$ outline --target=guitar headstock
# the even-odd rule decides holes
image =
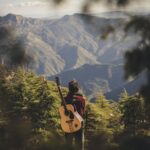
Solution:
[[[56,76],[55,79],[57,85],[60,86],[60,80],[58,76]]]

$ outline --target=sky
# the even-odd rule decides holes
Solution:
[[[60,4],[62,5],[57,6],[49,2],[52,2],[52,0],[0,0],[0,14],[1,16],[5,15],[9,13],[18,14],[28,17],[34,17],[38,18],[45,17],[57,17],[69,14],[77,13],[81,12],[81,6],[85,0],[66,0],[66,3]],[[127,9],[132,10],[150,10],[150,0],[142,0],[142,2],[140,3],[134,3]],[[102,4],[97,4],[92,7],[92,11],[93,13],[97,13],[104,12],[110,10],[110,7],[109,10],[107,6],[105,5],[101,3]],[[111,8],[113,10],[116,8]]]
[[[50,2],[53,0],[0,0],[0,15],[5,15],[9,13],[20,14],[29,17],[41,17],[56,16],[68,14],[72,14],[76,12],[80,12],[80,5],[82,0],[70,0],[67,2],[58,6],[55,5]]]

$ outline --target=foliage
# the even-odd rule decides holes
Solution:
[[[88,142],[89,149],[91,149],[94,145],[98,145],[96,147],[100,149],[110,149],[118,146],[113,141],[113,137],[117,134],[119,134],[122,130],[121,123],[120,125],[120,120],[121,114],[116,103],[114,102],[108,101],[105,97],[101,91],[100,94],[95,103],[88,103],[86,109],[87,109],[86,118],[86,124],[85,128],[86,138]]]
[[[141,87],[140,93],[141,93],[144,98],[146,105],[145,104],[146,113],[149,114],[150,114],[150,102],[149,100],[150,94],[149,90],[150,86],[150,50],[149,52],[150,46],[150,34],[149,30],[150,25],[150,21],[148,17],[141,17],[137,16],[139,17],[133,17],[129,23],[127,24],[126,31],[127,31],[130,29],[134,29],[135,33],[140,34],[141,36],[141,40],[137,45],[132,51],[128,51],[125,56],[125,70],[126,74],[125,77],[128,78],[131,76],[135,77],[136,76],[144,72],[147,74],[147,83]],[[150,117],[147,117],[147,120],[150,121]],[[150,116],[150,115],[146,115],[149,116]]]
[[[122,120],[125,130],[128,130],[129,134],[131,134],[135,135],[139,132],[137,131],[142,128],[145,122],[145,114],[144,103],[144,99],[138,94],[132,96],[128,96],[126,92],[125,92],[120,99],[120,107],[122,114]]]
[[[1,105],[0,110],[0,121],[1,119],[0,126],[1,133],[0,140],[0,149],[8,149],[12,147],[15,149],[20,149],[20,147],[28,147],[28,145],[31,141],[33,148],[37,144],[43,142],[38,137],[40,136],[45,143],[48,139],[52,133],[52,128],[57,132],[55,133],[60,134],[60,128],[58,108],[60,105],[60,100],[57,93],[56,94],[57,89],[55,84],[46,80],[43,76],[37,76],[33,73],[20,68],[9,72],[6,68],[1,66],[1,70],[2,72],[0,80],[0,90],[1,88],[0,97],[1,97],[0,101]],[[63,92],[66,92],[66,89],[63,89]],[[17,141],[20,141],[17,145]]]
[[[33,72],[27,71],[21,68],[11,71],[1,65],[0,86],[0,132],[1,132],[0,139],[0,149],[5,150],[5,149],[10,150],[10,149],[19,150],[19,149],[30,150],[30,149],[34,150],[51,149],[49,150],[58,149],[73,150],[73,147],[66,145],[63,135],[60,128],[58,109],[60,102],[58,92],[55,83],[51,81],[47,81],[44,77],[35,75]],[[119,103],[111,101],[106,99],[102,92],[99,93],[99,95],[94,103],[89,102],[87,103],[85,119],[85,130],[86,150],[90,150],[95,146],[99,149],[104,150],[131,149],[133,146],[137,148],[136,141],[138,139],[141,144],[146,143],[146,147],[149,147],[147,140],[149,137],[149,129],[145,125],[145,118],[146,116],[144,106],[144,101],[141,96],[137,95],[128,96],[128,93],[124,90],[125,91],[121,94]],[[62,88],[64,95],[65,95],[67,91],[66,88]],[[128,144],[130,142],[133,144]]]
[[[55,118],[59,118],[57,117],[59,116],[55,117],[54,114],[58,114],[57,112],[58,104],[59,106],[59,101],[58,97],[55,97],[51,94],[52,92],[48,85],[49,83],[42,77],[35,76],[32,72],[26,72],[25,70],[19,69],[14,73],[13,73],[12,77],[10,80],[6,80],[4,85],[2,86],[6,89],[4,91],[7,95],[7,105],[9,110],[11,110],[11,114],[9,116],[11,115],[13,117],[18,118],[22,117],[30,119],[34,124],[34,129],[37,128],[45,128],[48,126],[46,125],[53,127],[57,125],[57,122]]]

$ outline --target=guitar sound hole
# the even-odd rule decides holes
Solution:
[[[79,127],[77,126],[79,125],[75,124],[75,128]]]

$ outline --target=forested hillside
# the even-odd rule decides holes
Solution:
[[[1,101],[0,106],[0,149],[3,150],[20,150],[18,149],[25,150],[44,150],[58,150],[62,149],[67,150],[73,150],[74,148],[69,145],[66,145],[64,139],[64,134],[60,126],[60,117],[58,111],[60,104],[60,100],[57,89],[55,83],[51,81],[47,81],[43,76],[39,76],[30,71],[28,71],[22,68],[11,70],[1,65],[0,70],[0,97]],[[95,101],[95,103],[87,102],[86,109],[86,113],[84,117],[85,121],[85,150],[91,150],[96,146],[97,150],[101,149],[102,150],[119,150],[121,149],[126,150],[130,148],[134,145],[135,140],[137,139],[140,145],[144,147],[144,150],[148,150],[150,148],[149,139],[149,123],[147,119],[147,115],[145,113],[144,101],[142,97],[138,94],[129,97],[126,91],[121,94],[119,102],[110,101],[106,99],[102,92],[100,91],[98,96]],[[67,88],[62,87],[63,95],[67,94]],[[138,146],[134,148],[138,150]]]

